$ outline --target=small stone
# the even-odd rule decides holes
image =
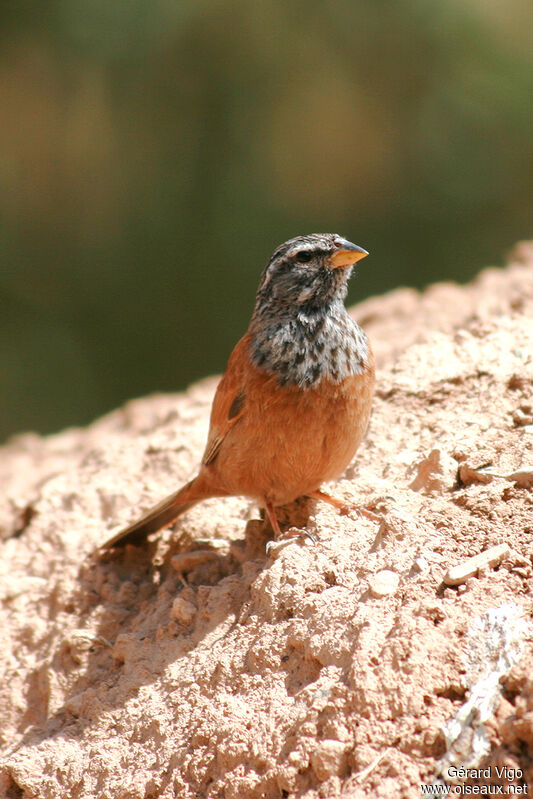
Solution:
[[[226,539],[206,538],[195,538],[195,542],[197,545],[201,545],[209,549],[215,550],[219,550],[228,549],[230,546],[230,541]]]
[[[174,555],[171,559],[171,564],[176,571],[183,573],[191,570],[209,561],[218,560],[220,556],[215,551],[209,550],[194,550],[190,552]]]
[[[510,481],[514,481],[517,486],[524,488],[533,488],[533,466],[529,465],[519,469],[512,473],[503,476]]]
[[[525,579],[529,578],[531,574],[531,572],[530,568],[526,568],[519,566],[512,569],[512,572],[515,573],[521,577]]]
[[[171,618],[175,619],[184,625],[188,625],[193,619],[197,610],[194,604],[179,596],[174,599],[170,613]]]
[[[533,424],[533,415],[522,408],[518,408],[514,410],[512,415],[515,426],[527,426]]]
[[[415,477],[409,486],[411,490],[427,494],[442,493],[455,482],[455,475],[457,468],[456,462],[450,457],[438,449],[434,449],[420,462],[416,466],[417,473]]]
[[[82,711],[82,705],[84,696],[83,692],[75,695],[68,700],[65,704],[66,710],[74,716],[79,717]]]
[[[138,639],[131,633],[120,633],[114,643],[112,654],[114,659],[122,663],[126,662],[137,648],[139,644]]]
[[[331,776],[340,774],[345,750],[345,744],[336,740],[323,740],[317,747],[311,755],[310,759],[313,770],[317,778],[321,782],[326,780]]]
[[[375,598],[380,598],[396,592],[399,584],[399,575],[391,570],[385,569],[378,572],[369,579],[369,585],[370,591]]]
[[[472,577],[476,574],[480,576],[488,576],[490,567],[498,566],[510,553],[509,546],[505,543],[493,547],[467,559],[459,565],[449,568],[444,578],[444,583],[449,586],[459,585],[467,582],[468,578]]]
[[[461,484],[467,486],[476,483],[487,484],[491,482],[493,478],[492,475],[483,473],[479,471],[474,467],[471,466],[467,463],[461,463],[458,470],[458,479]]]
[[[420,573],[424,572],[428,567],[429,564],[425,558],[420,556],[415,559],[413,563],[414,569]]]
[[[308,763],[305,756],[302,752],[298,750],[294,750],[289,753],[288,758],[289,763],[297,768],[303,768],[307,767]]]

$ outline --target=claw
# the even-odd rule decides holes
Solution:
[[[323,501],[337,508],[342,515],[348,515],[353,512],[370,520],[376,522],[380,522],[382,517],[379,515],[374,513],[364,506],[349,505],[340,500],[321,491],[316,491],[309,495],[312,498]]]
[[[372,521],[377,522],[381,522],[382,517],[363,506],[355,506],[345,505],[339,509],[342,515],[349,515],[351,512],[359,516],[364,517]]]
[[[273,540],[268,541],[265,548],[266,550],[266,554],[269,555],[273,549],[287,545],[295,542],[296,539],[305,537],[310,540],[313,544],[317,545],[317,538],[310,532],[308,530],[295,528],[291,528]]]
[[[316,545],[317,544],[317,540],[316,536],[309,531],[304,529],[298,531],[301,536],[307,537],[312,543]]]

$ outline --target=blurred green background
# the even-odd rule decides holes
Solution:
[[[135,395],[182,388],[194,379],[222,370],[233,344],[246,328],[260,271],[276,245],[295,234],[328,230],[346,235],[371,251],[351,285],[350,302],[401,285],[422,286],[435,280],[468,280],[485,264],[500,264],[516,239],[533,236],[533,15],[530,0],[403,0],[269,1],[159,0],[51,0],[47,3],[3,0],[0,13],[0,438],[26,428],[46,432],[84,423]]]

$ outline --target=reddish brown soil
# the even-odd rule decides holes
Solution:
[[[501,696],[486,726],[492,750],[481,766],[522,768],[512,784],[533,787],[533,655],[528,624],[532,614],[533,496],[527,476],[533,462],[533,245],[522,244],[505,270],[487,269],[471,286],[435,285],[422,294],[405,289],[364,302],[353,311],[372,337],[380,367],[371,427],[363,446],[334,493],[360,503],[378,501],[383,523],[337,515],[330,507],[317,506],[309,523],[319,543],[294,543],[265,556],[265,536],[255,510],[242,499],[212,500],[195,508],[153,545],[97,560],[91,554],[109,534],[193,475],[203,448],[215,379],[202,381],[184,394],[136,400],[89,426],[45,438],[30,433],[14,438],[2,449],[0,510],[1,562],[0,796],[14,798],[139,799],[277,797],[420,797],[420,785],[436,779],[447,747],[442,728],[468,698],[468,642],[474,619],[510,602],[525,621],[517,664],[501,678]],[[457,589],[442,586],[446,569],[489,547],[506,542],[511,552],[499,566],[484,570]],[[221,540],[221,547],[182,576],[170,565],[172,554],[213,547],[199,538]],[[390,594],[376,596],[375,574],[384,569],[393,571]],[[488,462],[498,474],[526,473],[522,478],[486,477],[475,470]]]

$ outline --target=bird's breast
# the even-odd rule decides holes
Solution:
[[[296,386],[302,388],[316,387],[324,381],[337,385],[352,376],[362,374],[369,359],[369,347],[366,335],[341,305],[328,313],[311,314],[297,313],[289,319],[274,319],[257,326],[253,333],[250,344],[251,361],[258,370],[274,377],[279,386]]]
[[[366,343],[366,361],[359,360],[357,373],[334,381],[324,376],[310,386],[280,385],[275,375],[269,375],[251,364],[245,373],[246,399],[242,417],[228,435],[213,467],[226,491],[266,499],[278,506],[317,489],[322,482],[337,478],[351,461],[364,435],[369,421],[374,384],[374,368],[372,352]]]

